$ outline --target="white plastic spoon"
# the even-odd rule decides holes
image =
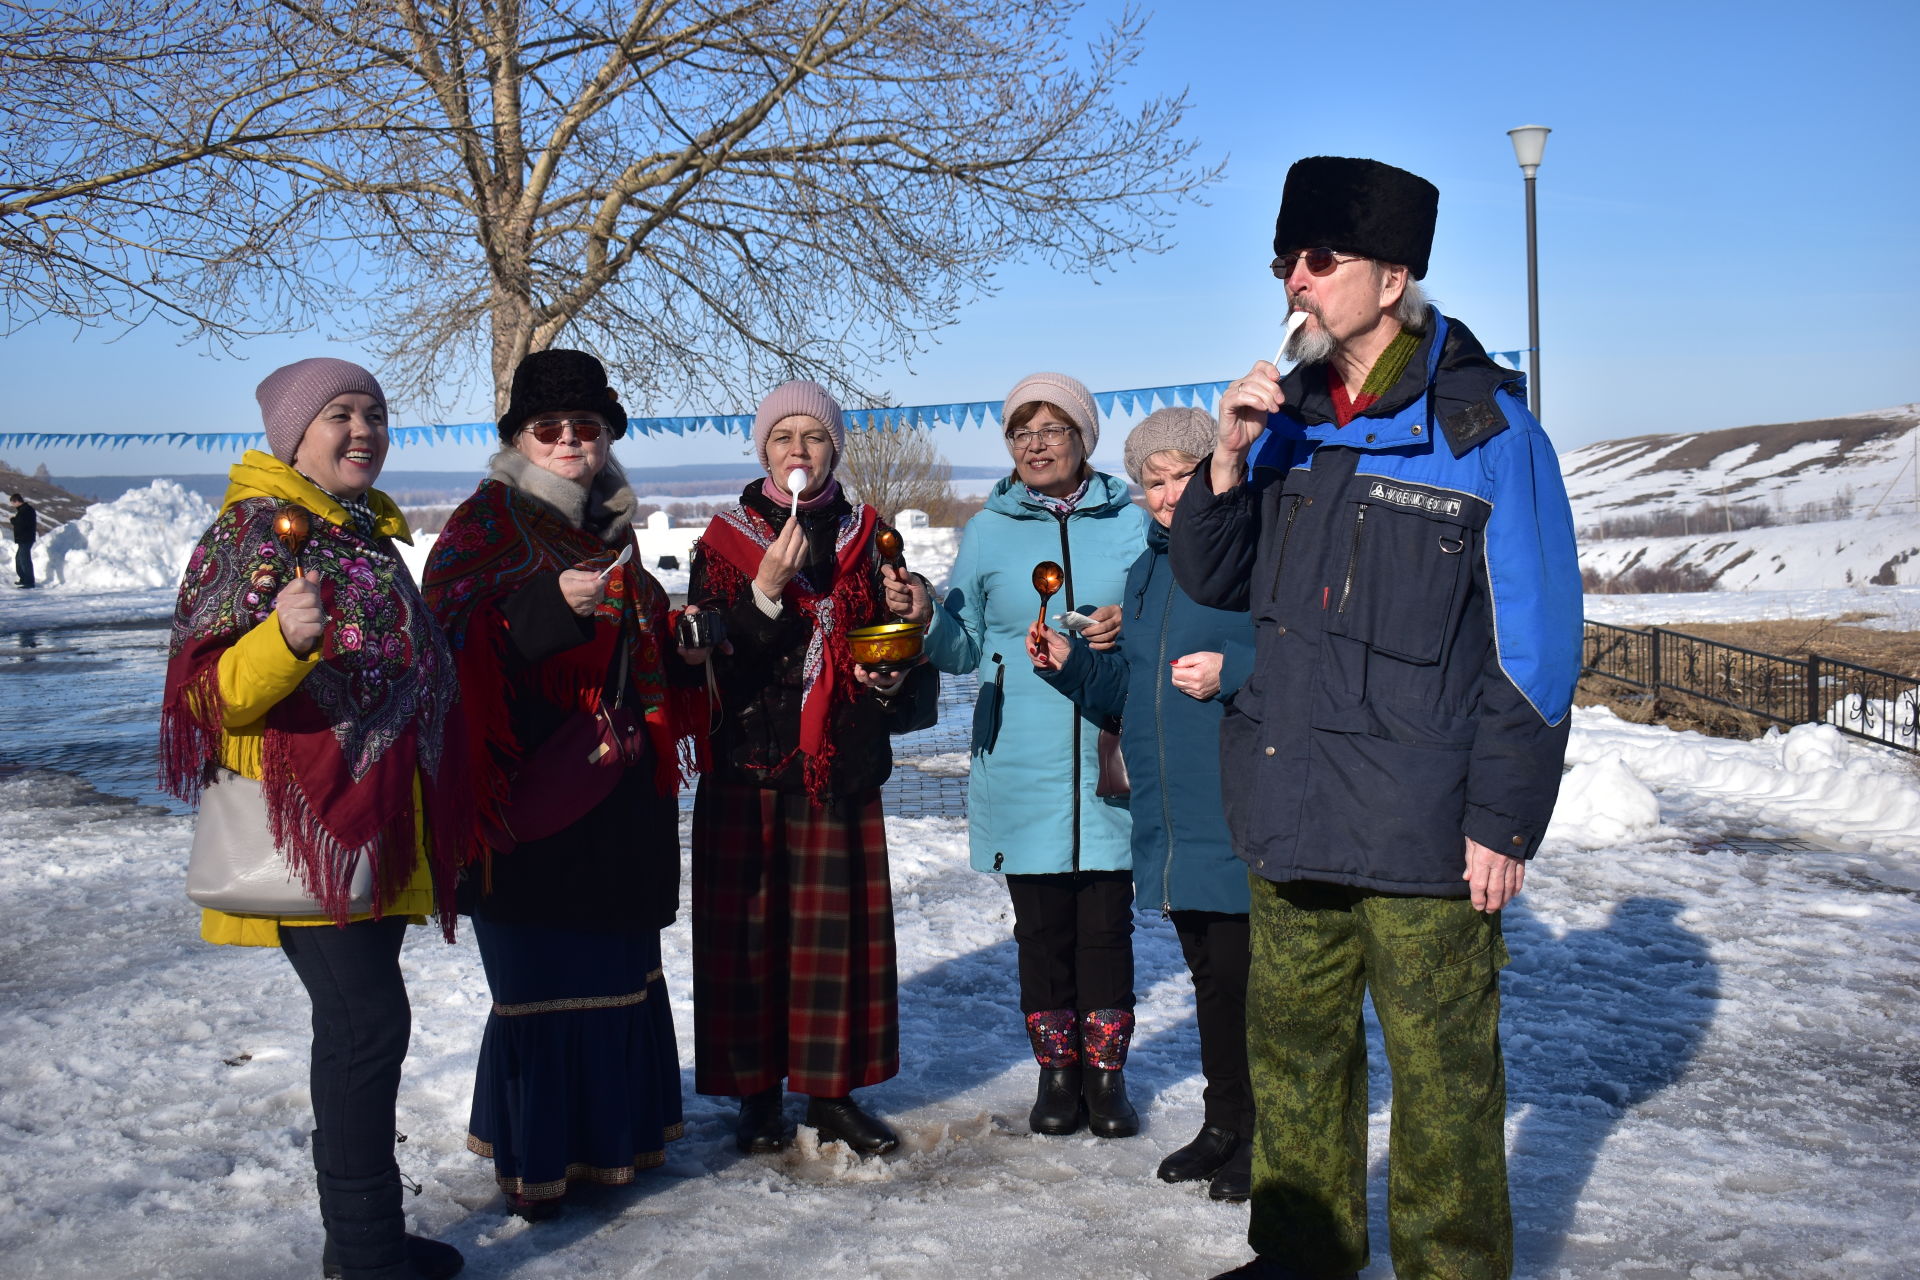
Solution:
[[[797,517],[798,504],[802,493],[806,488],[809,477],[807,472],[803,469],[797,469],[789,473],[786,484],[793,496],[792,517]]]
[[[598,575],[598,580],[603,582],[614,572],[631,559],[633,547],[630,542],[621,552],[615,561],[611,564]]]
[[[1304,310],[1294,310],[1287,319],[1285,334],[1273,362],[1278,367],[1285,357],[1286,349],[1295,334],[1308,318],[1309,313]]]

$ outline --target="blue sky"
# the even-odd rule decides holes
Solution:
[[[997,398],[1025,372],[1059,368],[1102,390],[1230,378],[1275,349],[1284,301],[1265,264],[1286,166],[1309,154],[1368,155],[1421,173],[1442,191],[1428,291],[1494,350],[1526,346],[1523,186],[1505,131],[1525,122],[1552,126],[1539,181],[1544,422],[1562,450],[1608,438],[1851,413],[1920,400],[1920,247],[1920,94],[1910,57],[1920,42],[1920,4],[1569,3],[1514,5],[1379,3],[1332,9],[1196,0],[1157,11],[1130,87],[1141,93],[1190,88],[1188,128],[1209,156],[1229,158],[1226,179],[1175,223],[1172,250],[1091,280],[1018,264],[885,385],[902,404]],[[315,353],[374,358],[308,334],[248,343],[244,360],[208,357],[160,325],[122,337],[50,322],[4,340],[11,429],[248,429],[257,426],[251,387],[277,364]],[[5,462],[71,475],[220,470],[229,458],[187,450],[6,450]],[[743,441],[705,433],[685,438],[629,437],[619,451],[628,464],[658,465],[743,458]],[[408,470],[477,467],[481,446],[396,449],[387,465]],[[941,448],[957,464],[999,464],[1006,456],[992,433],[942,431]],[[485,389],[474,386],[455,422],[490,417]],[[1115,460],[1127,422],[1115,422],[1096,453]]]

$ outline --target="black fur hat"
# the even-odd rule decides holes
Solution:
[[[1320,156],[1298,160],[1288,171],[1274,237],[1274,254],[1315,247],[1324,247],[1410,268],[1415,280],[1425,277],[1437,216],[1438,190],[1433,184],[1407,171],[1369,159]]]
[[[615,392],[609,387],[605,369],[599,360],[587,353],[563,348],[529,353],[514,370],[508,409],[496,424],[501,441],[509,445],[524,422],[537,414],[557,410],[584,410],[598,413],[608,424],[614,440],[623,437],[629,419]]]

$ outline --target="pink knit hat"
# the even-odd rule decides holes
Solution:
[[[774,426],[788,417],[803,415],[819,421],[831,434],[834,452],[832,465],[836,466],[844,448],[845,430],[842,408],[819,383],[805,380],[792,380],[776,386],[761,402],[756,411],[752,432],[755,451],[763,468],[767,468],[767,439]]]
[[[1083,383],[1067,375],[1049,372],[1030,374],[1018,382],[1006,396],[1002,413],[1002,427],[1019,408],[1028,403],[1042,401],[1062,409],[1080,433],[1085,454],[1090,458],[1095,451],[1099,435],[1098,411],[1093,397]]]
[[[322,357],[302,360],[273,371],[255,389],[270,450],[280,461],[290,464],[307,427],[333,399],[345,393],[358,392],[372,396],[385,409],[387,403],[383,389],[371,373],[350,362],[334,358]]]

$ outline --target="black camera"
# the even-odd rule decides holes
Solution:
[[[704,610],[697,613],[683,613],[677,621],[675,634],[677,644],[681,647],[691,649],[711,649],[716,647],[725,639],[725,627],[721,614]]]

